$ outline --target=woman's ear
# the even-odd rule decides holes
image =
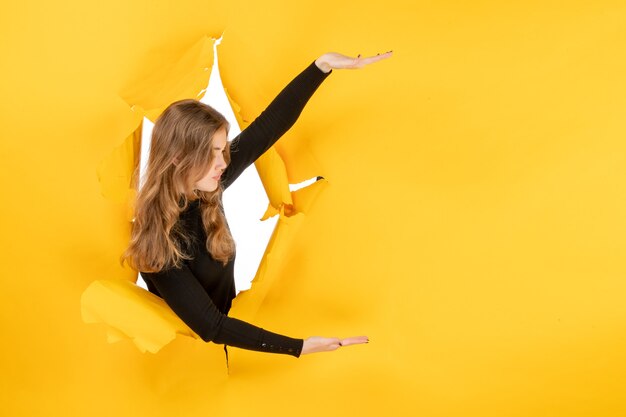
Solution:
[[[172,164],[176,166],[178,166],[179,161],[178,160],[175,156],[172,160]]]

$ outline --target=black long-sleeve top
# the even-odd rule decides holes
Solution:
[[[167,268],[155,273],[140,272],[151,292],[163,298],[170,307],[189,327],[205,341],[258,351],[288,354],[299,358],[303,344],[303,339],[297,339],[274,333],[227,315],[236,294],[234,278],[234,257],[225,264],[213,259],[205,246],[207,236],[202,223],[199,200],[195,200],[180,215],[179,221],[187,234],[196,237],[191,246],[192,259],[183,262],[180,268]],[[294,124],[312,95],[330,73],[324,73],[313,62],[285,87],[263,112],[230,143],[231,160],[221,178],[222,187],[226,189],[242,172],[267,150]]]

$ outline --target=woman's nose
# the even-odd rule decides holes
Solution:
[[[227,165],[223,156],[224,155],[220,155],[218,161],[218,168],[224,170]]]

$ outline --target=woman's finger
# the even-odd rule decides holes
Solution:
[[[392,51],[389,51],[382,54],[380,54],[373,56],[363,58],[359,58],[359,63],[362,66],[368,65],[379,61],[387,58],[391,57],[393,53]]]
[[[361,344],[368,343],[370,339],[366,336],[357,336],[355,337],[351,337],[342,339],[340,342],[341,346],[347,346],[355,344]]]

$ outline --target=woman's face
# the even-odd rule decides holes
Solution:
[[[212,142],[213,142],[213,159],[205,176],[198,180],[195,184],[196,189],[203,191],[210,192],[217,190],[221,175],[227,165],[224,158],[225,149],[228,145],[227,138],[227,131],[223,128],[215,132]]]

